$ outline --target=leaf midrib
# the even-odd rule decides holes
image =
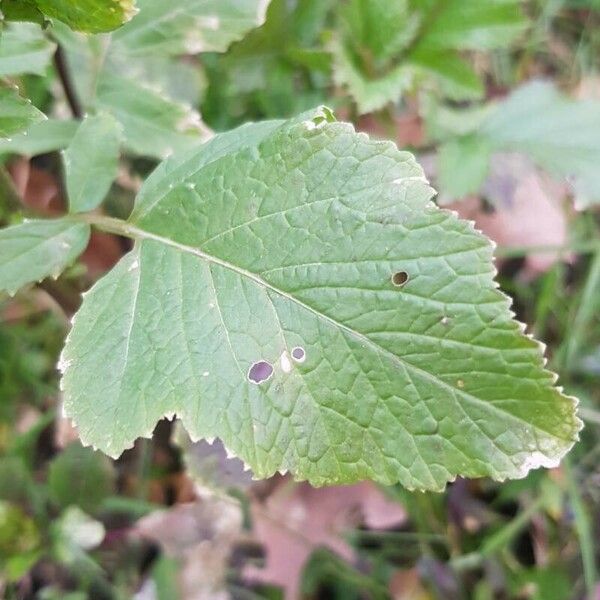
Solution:
[[[292,302],[347,333],[361,342],[370,346],[380,353],[384,354],[404,368],[411,370],[429,380],[438,386],[460,396],[465,400],[519,422],[561,442],[568,443],[573,440],[563,438],[524,419],[470,394],[464,390],[452,386],[436,377],[436,375],[415,365],[372,340],[368,337],[316,309],[266,281],[254,273],[227,261],[207,253],[197,248],[183,244],[157,234],[144,230],[124,221],[91,215],[90,221],[96,225],[112,232],[139,240],[145,239],[157,242],[195,256],[211,263],[232,271]]]

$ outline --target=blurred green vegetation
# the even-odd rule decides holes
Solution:
[[[499,208],[483,184],[497,150],[518,151],[561,180],[566,165],[579,178],[566,194],[563,210],[569,215],[566,237],[537,250],[537,254],[558,254],[558,260],[534,274],[526,270],[532,244],[501,244],[498,250],[500,287],[514,298],[514,311],[531,333],[548,344],[549,366],[560,374],[560,385],[581,400],[581,417],[586,423],[580,442],[557,470],[532,472],[526,479],[511,482],[457,481],[443,494],[420,494],[393,487],[385,493],[407,509],[405,524],[385,531],[361,526],[340,534],[356,553],[356,561],[345,561],[328,549],[316,548],[304,569],[299,587],[306,598],[493,599],[567,600],[599,597],[600,592],[598,539],[600,518],[600,183],[600,4],[599,0],[463,1],[403,0],[272,0],[265,24],[220,54],[207,52],[199,57],[168,57],[169,91],[195,104],[207,125],[221,132],[248,121],[289,116],[324,102],[371,135],[394,138],[424,159],[432,156],[439,168],[432,176],[449,201],[472,195],[488,214]],[[113,240],[111,246],[96,246],[97,261],[73,269],[66,277],[0,300],[0,590],[4,599],[132,599],[140,587],[152,581],[152,594],[138,598],[176,599],[182,566],[159,544],[135,533],[138,519],[195,497],[185,476],[183,450],[171,441],[170,424],[161,422],[152,441],[142,440],[115,462],[80,444],[61,417],[61,401],[55,364],[80,293],[102,270],[102,258],[123,249]],[[485,123],[497,103],[535,77],[571,94],[560,129],[554,111],[544,115],[544,101],[529,114],[549,135],[506,143],[508,133],[517,138],[529,125],[508,120],[500,127],[504,145],[490,146]],[[222,592],[238,599],[281,598],[284,593],[275,586],[248,583],[242,565],[261,562],[261,553],[244,538],[227,559],[227,589]],[[18,78],[38,107],[52,114],[57,81],[54,69],[33,69]],[[108,202],[115,214],[125,214],[131,205],[136,178],[144,177],[157,162],[151,157],[131,159],[127,165],[128,178],[115,187]],[[30,180],[40,173],[58,174],[53,142],[28,163]],[[23,212],[3,186],[0,195],[0,221],[10,222]],[[248,536],[252,526],[251,505],[264,491],[237,491]],[[153,69],[146,64],[148,79],[165,77],[163,62]],[[1,152],[20,155],[18,137]],[[46,33],[67,45],[67,33]]]

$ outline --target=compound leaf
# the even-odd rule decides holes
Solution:
[[[350,0],[342,14],[342,36],[331,44],[334,61],[336,82],[346,87],[362,112],[369,112],[380,108],[388,102],[398,100],[403,92],[412,90],[418,81],[428,87],[438,87],[445,95],[458,100],[481,96],[483,89],[482,83],[467,61],[461,57],[461,51],[491,49],[504,46],[525,29],[526,22],[521,11],[521,0],[495,0],[489,3],[476,0],[398,0],[390,4],[384,0]]]
[[[49,276],[56,277],[81,254],[87,245],[90,231],[88,224],[71,222],[65,219],[55,220],[32,220],[0,230],[0,290],[12,295],[25,284],[40,281]]]
[[[522,333],[494,279],[491,242],[466,222],[432,204],[432,191],[412,156],[389,143],[371,141],[347,124],[334,122],[329,111],[322,109],[294,120],[250,125],[217,137],[197,150],[165,161],[143,186],[130,220],[111,227],[136,239],[135,248],[87,293],[70,332],[60,362],[65,409],[78,427],[82,440],[116,457],[140,435],[149,436],[160,417],[177,414],[193,439],[218,437],[261,478],[286,470],[317,485],[371,478],[387,484],[400,482],[409,488],[440,490],[456,476],[522,477],[533,467],[554,466],[575,441],[580,427],[573,401],[554,387],[555,376],[545,369],[540,344]]]

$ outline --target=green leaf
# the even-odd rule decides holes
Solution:
[[[258,26],[264,22],[266,11],[270,0],[180,0],[176,3],[159,0],[138,0],[139,14],[129,23],[114,35],[113,40],[124,52],[141,55],[161,53],[173,55],[186,54],[196,54],[202,52],[224,52],[233,42],[241,39],[247,31]]]
[[[46,20],[43,14],[37,6],[35,0],[0,0],[0,12],[2,17],[8,21],[27,21],[41,25],[45,25]]]
[[[48,17],[57,19],[65,23],[74,30],[92,33],[97,33],[111,31],[119,27],[133,17],[136,12],[134,0],[33,0],[41,12]]]
[[[139,436],[150,436],[158,419],[176,414],[193,439],[218,437],[261,478],[286,470],[314,484],[343,483],[369,478],[388,484],[399,482],[409,488],[440,490],[456,476],[522,477],[533,467],[554,466],[575,441],[581,425],[575,414],[575,403],[554,387],[555,376],[545,370],[540,344],[523,334],[495,280],[491,243],[468,223],[431,203],[432,191],[412,156],[387,142],[373,142],[323,109],[294,120],[247,126],[217,137],[194,152],[167,160],[144,185],[128,223],[98,217],[102,227],[137,239],[134,249],[88,292],[74,321],[59,363],[66,413],[76,424],[82,440],[116,457]]]
[[[0,83],[0,137],[7,137],[24,130],[32,124],[44,120],[46,117],[39,110],[32,105],[30,101],[21,97],[17,87],[7,85]]]
[[[441,188],[452,199],[463,198],[471,194],[476,194],[481,188],[489,171],[491,152],[485,140],[475,137],[469,137],[459,138],[442,145],[439,150],[438,159],[438,181]]]
[[[75,223],[62,218],[55,220],[32,220],[0,230],[0,290],[13,294],[25,284],[40,281],[49,276],[57,278],[60,273],[79,256],[86,246],[89,238],[89,226],[82,223]]]
[[[192,108],[184,104],[175,102],[155,91],[140,85],[134,81],[121,77],[105,74],[98,85],[96,106],[101,110],[113,115],[123,126],[124,145],[133,152],[140,155],[161,158],[168,156],[174,152],[184,150],[198,145],[210,137],[209,131],[202,122],[199,114]]]
[[[207,57],[203,62],[206,68],[209,84],[202,108],[204,117],[218,129],[226,130],[243,122],[243,116],[254,115],[287,116],[300,113],[320,104],[327,95],[330,84],[331,59],[329,54],[321,46],[321,38],[328,25],[328,20],[334,0],[273,0],[269,5],[266,21],[260,28],[255,29],[223,55]]]
[[[342,24],[348,35],[357,44],[361,47],[369,49],[372,59],[377,60],[392,58],[399,53],[411,43],[417,33],[420,20],[418,13],[409,7],[409,0],[397,0],[391,3],[387,0],[350,0],[347,4],[342,5],[341,12]]]
[[[114,473],[110,461],[103,455],[75,443],[70,445],[50,463],[48,474],[48,488],[53,500],[59,507],[64,508],[74,504],[87,512],[93,513],[100,505],[102,501],[113,493],[114,485]]]
[[[55,45],[49,41],[38,26],[24,23],[12,23],[4,29],[0,38],[0,76],[4,77],[25,74],[43,75],[50,62],[55,51]]]
[[[533,82],[517,90],[493,112],[481,128],[480,133],[494,148],[519,151],[525,153],[550,173],[572,179],[578,198],[578,203],[581,208],[600,201],[600,109],[600,102],[595,100],[573,100],[560,93],[552,84],[545,82]]]
[[[523,17],[521,0],[495,0],[483,2],[476,0],[412,0],[413,9],[422,11],[424,34],[420,37],[418,46],[444,51],[449,50],[479,50],[501,48],[525,30],[527,24]]]
[[[42,537],[34,520],[19,507],[0,500],[0,572],[4,580],[15,581],[24,576],[37,560],[40,554],[41,538]]]
[[[104,199],[117,175],[119,155],[119,147],[121,142],[122,130],[118,122],[110,115],[103,113],[98,115],[86,118],[80,125],[64,155],[65,172],[70,211],[72,213],[89,211],[95,209]]]
[[[59,150],[66,148],[75,134],[78,127],[78,121],[66,121],[49,119],[35,123],[23,132],[13,136],[9,139],[0,139],[0,154],[6,154],[13,153],[28,156],[34,156]]]
[[[356,64],[342,43],[334,39],[330,47],[334,56],[334,66],[333,75],[334,81],[338,86],[346,88],[355,101],[361,113],[368,113],[379,109],[390,101],[398,99],[402,91],[413,88],[417,79],[417,73],[415,69],[402,64],[387,73],[382,77],[372,79],[365,76],[360,66]]]
[[[527,84],[518,89],[504,101],[479,112],[480,117],[468,135],[453,143],[456,151],[460,151],[460,156],[456,156],[456,163],[476,164],[483,170],[483,161],[488,162],[490,152],[511,151],[524,153],[551,174],[571,181],[576,194],[578,207],[583,208],[600,201],[600,110],[600,102],[593,100],[573,100],[563,95],[550,83],[537,81]],[[449,176],[443,176],[441,183],[444,192],[458,192]],[[439,137],[444,137],[443,133],[438,131]],[[483,147],[486,153],[481,154]]]
[[[346,87],[363,113],[381,108],[388,102],[398,100],[405,91],[411,91],[418,86],[439,88],[442,94],[457,100],[462,100],[482,96],[483,86],[470,65],[460,56],[463,50],[487,50],[505,46],[524,30],[526,23],[521,11],[521,0],[495,0],[491,2],[476,0],[404,0],[391,3],[382,0],[351,0],[342,13],[342,37],[331,44],[335,67],[334,75],[337,83]]]

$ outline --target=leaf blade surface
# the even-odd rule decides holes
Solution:
[[[49,276],[56,277],[84,251],[89,238],[89,226],[82,223],[75,223],[61,219],[55,220],[32,220],[0,230],[0,290],[13,294],[25,284],[40,281]]]
[[[317,485],[371,478],[387,484],[399,481],[410,488],[439,490],[456,476],[519,477],[534,467],[555,465],[575,440],[579,426],[572,401],[553,387],[555,377],[545,370],[539,344],[523,335],[509,310],[509,300],[496,288],[491,243],[468,223],[430,203],[432,193],[414,159],[390,143],[374,142],[343,123],[332,123],[328,112],[265,127],[251,126],[236,134],[248,138],[219,146],[219,135],[194,160],[172,161],[142,191],[126,231],[138,240],[135,249],[89,292],[76,318],[61,360],[66,411],[78,425],[82,440],[116,456],[140,435],[149,435],[160,416],[177,413],[193,438],[218,436],[262,478],[284,469]],[[260,385],[249,379],[252,368],[263,361],[273,370]]]
[[[85,212],[95,209],[102,201],[108,192],[117,174],[118,167],[119,151],[122,135],[122,131],[118,122],[110,115],[102,113],[92,117],[88,117],[82,122],[70,144],[63,155],[70,212]]]

